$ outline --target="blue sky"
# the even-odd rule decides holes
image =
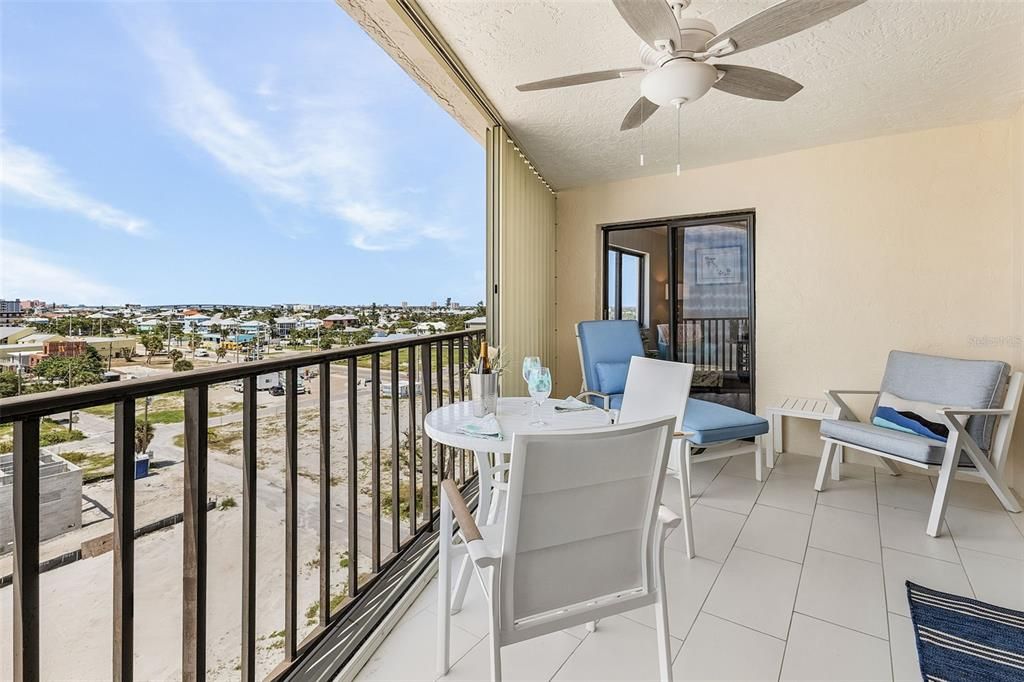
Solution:
[[[71,303],[169,303],[173,302],[310,303],[428,302],[449,297],[468,305],[484,297],[484,155],[482,147],[417,86],[333,1],[312,2],[106,3],[3,2],[0,6],[0,146],[0,298],[39,298]]]

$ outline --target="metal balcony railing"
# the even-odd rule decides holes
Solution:
[[[40,533],[39,528],[40,422],[44,416],[114,403],[113,612],[113,678],[123,681],[133,679],[136,401],[174,391],[184,391],[183,630],[181,656],[183,680],[203,680],[206,674],[207,572],[208,547],[207,526],[208,391],[213,384],[242,381],[242,602],[239,617],[241,636],[240,668],[243,681],[256,679],[256,591],[257,377],[278,371],[285,374],[285,600],[283,661],[270,676],[281,680],[332,631],[361,619],[352,617],[369,598],[379,619],[382,587],[393,592],[409,582],[394,579],[395,572],[408,567],[407,554],[421,551],[433,532],[438,509],[435,492],[444,477],[454,477],[466,489],[475,479],[474,457],[432,443],[417,423],[417,402],[424,413],[443,403],[446,389],[450,400],[466,399],[466,360],[485,332],[475,330],[396,340],[355,347],[17,397],[0,400],[0,423],[13,423],[13,513],[15,529],[13,580],[13,656],[15,680],[37,681],[40,671],[39,588]],[[319,366],[319,551],[319,625],[302,641],[298,641],[298,380],[299,368]],[[341,540],[348,552],[347,603],[331,613],[331,504],[331,363],[343,363],[347,371],[347,537]],[[361,575],[357,470],[360,435],[357,423],[358,360],[369,357],[371,397],[370,576]],[[408,396],[409,470],[399,471],[400,392]],[[382,537],[382,457],[390,457],[390,529],[389,538]],[[381,358],[390,358],[389,387],[382,397]],[[381,400],[390,400],[391,425],[381,424]],[[382,452],[381,432],[390,427],[391,453]],[[406,352],[406,388],[401,385],[400,354]],[[400,505],[408,505],[408,533],[403,532]],[[409,490],[404,501],[399,493],[404,473]],[[417,439],[422,438],[422,450],[417,457]]]

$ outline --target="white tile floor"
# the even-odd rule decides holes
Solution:
[[[1024,610],[1024,517],[1005,513],[987,486],[957,481],[947,513],[949,533],[935,540],[924,533],[933,485],[931,478],[909,474],[897,478],[867,466],[845,465],[844,480],[818,495],[812,488],[817,458],[785,453],[764,484],[755,482],[750,457],[702,464],[694,468],[694,517],[697,557],[688,561],[680,551],[681,537],[669,536],[666,564],[675,678],[679,680],[919,680],[913,634],[905,597],[904,580]],[[657,679],[653,606],[602,621],[594,634],[581,627],[503,649],[503,667],[507,680],[628,680]],[[362,680],[435,680],[436,585],[432,582],[357,677]],[[487,629],[483,598],[474,583],[462,612],[453,618],[452,669],[445,679],[478,680],[488,679]],[[678,490],[669,478],[664,503],[679,510]]]

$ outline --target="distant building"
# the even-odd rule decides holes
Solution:
[[[36,332],[32,327],[17,326],[12,326],[6,327],[0,326],[0,344],[15,344],[21,339]]]
[[[465,322],[465,326],[467,330],[486,329],[487,321],[486,316],[478,316],[470,319]]]
[[[291,334],[296,328],[299,322],[295,318],[285,317],[278,317],[274,319],[275,328],[278,336],[286,336]]]
[[[335,328],[348,328],[357,325],[359,320],[357,316],[349,314],[333,314],[324,318],[323,322],[323,326],[328,329]]]
[[[39,540],[50,539],[81,527],[82,503],[82,472],[80,468],[53,454],[42,453],[40,457],[38,490],[39,504]],[[13,455],[0,455],[0,555],[12,551],[14,542],[13,503]]]
[[[15,320],[22,317],[23,313],[20,299],[9,300],[7,299],[0,299],[0,323],[7,321]]]

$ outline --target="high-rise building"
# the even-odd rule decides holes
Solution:
[[[9,300],[7,299],[0,299],[0,321],[7,321],[19,318],[22,316],[21,301],[20,299]]]

